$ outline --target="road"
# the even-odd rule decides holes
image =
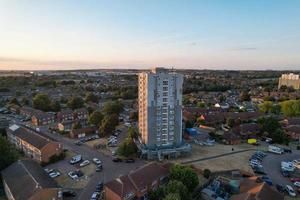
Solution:
[[[112,161],[112,157],[104,154],[86,145],[80,145],[82,146],[75,145],[75,140],[69,138],[63,137],[58,134],[54,134],[44,130],[40,130],[44,133],[50,137],[62,143],[65,148],[76,153],[76,154],[80,154],[86,159],[92,160],[94,157],[98,158],[102,161],[103,165],[103,171],[99,173],[98,172],[93,174],[89,182],[85,188],[81,191],[79,195],[77,195],[77,199],[90,199],[91,195],[95,190],[97,183],[101,181],[105,183],[118,177],[122,175],[126,175],[132,170],[144,165],[146,162],[143,160],[139,160],[137,159],[135,163],[116,163]]]
[[[281,162],[284,161],[291,161],[295,159],[300,159],[300,151],[298,150],[293,150],[293,153],[288,153],[280,155],[276,154],[268,153],[268,154],[263,160],[262,164],[266,173],[267,173],[267,176],[272,180],[273,184],[280,184],[284,185],[284,186],[288,184],[292,186],[294,185],[290,182],[289,178],[284,177],[281,173]],[[295,186],[294,189],[296,189]]]

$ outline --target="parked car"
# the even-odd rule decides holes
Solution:
[[[60,172],[56,171],[49,173],[49,175],[51,178],[55,178],[61,175]]]
[[[294,182],[294,186],[298,187],[299,189],[300,185],[300,182]]]
[[[300,182],[300,178],[290,178],[290,181],[293,182]]]
[[[96,166],[96,172],[98,172],[102,171],[103,168],[101,164],[100,164]]]
[[[116,151],[114,149],[112,152],[112,156],[115,156],[116,155]]]
[[[280,184],[276,184],[276,188],[278,192],[283,193],[285,192],[285,190],[284,186]]]
[[[90,164],[90,161],[89,160],[85,160],[81,163],[80,164],[79,166],[82,167],[86,166]]]
[[[75,180],[75,179],[79,178],[76,172],[72,171],[68,173],[68,175],[71,179]]]
[[[82,160],[82,156],[81,155],[77,155],[71,158],[73,159],[70,160],[70,164],[74,164],[78,163]]]
[[[287,148],[283,148],[283,151],[286,153],[292,153],[292,150]]]
[[[266,183],[271,186],[273,185],[272,181],[269,177],[265,176],[262,176],[261,179]]]
[[[258,174],[262,174],[264,175],[267,173],[265,173],[263,168],[259,167],[254,167],[253,169],[254,173]]]
[[[281,170],[282,175],[285,177],[290,177],[290,172],[289,171]]]
[[[135,160],[131,158],[129,158],[125,159],[125,162],[128,163],[134,163],[135,161]]]
[[[114,157],[112,161],[115,162],[120,162],[124,161],[120,158],[116,157],[115,159]]]
[[[76,196],[76,192],[71,190],[64,190],[62,193],[63,197],[75,197]]]
[[[94,192],[91,197],[91,200],[98,200],[100,196],[100,193],[98,192]]]
[[[286,192],[290,195],[288,196],[295,197],[296,197],[296,194],[294,190],[290,185],[286,185]]]
[[[44,171],[49,174],[50,173],[54,171],[54,169],[51,169],[45,168]]]
[[[96,190],[97,192],[101,192],[103,190],[104,186],[103,182],[99,182],[96,186]]]
[[[100,160],[97,158],[93,158],[93,162],[97,165],[101,164],[102,163],[101,160]]]

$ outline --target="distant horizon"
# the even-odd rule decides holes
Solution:
[[[72,70],[88,68],[137,68],[146,69],[150,66],[173,66],[177,68],[191,68],[200,69],[222,70],[226,69],[235,70],[286,70],[295,70],[300,69],[300,1],[288,0],[274,0],[270,1],[250,0],[214,0],[192,0],[185,2],[178,0],[168,0],[164,1],[156,0],[147,1],[129,0],[118,0],[112,1],[102,0],[80,1],[64,0],[47,0],[43,1],[25,0],[10,0],[8,1],[0,1],[0,21],[2,28],[0,32],[0,70],[54,70],[67,69]]]

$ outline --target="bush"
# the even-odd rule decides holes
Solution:
[[[58,155],[54,155],[49,158],[49,162],[46,164],[54,163],[64,159],[65,157],[65,153],[64,152]]]
[[[203,174],[204,177],[208,179],[210,177],[211,173],[212,172],[208,169],[204,169]]]

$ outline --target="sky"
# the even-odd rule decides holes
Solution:
[[[255,69],[290,70],[295,69],[300,71],[300,0],[151,0],[0,0],[0,70],[29,70],[111,68],[148,68],[156,66],[166,67],[202,69],[232,69],[251,70]]]

